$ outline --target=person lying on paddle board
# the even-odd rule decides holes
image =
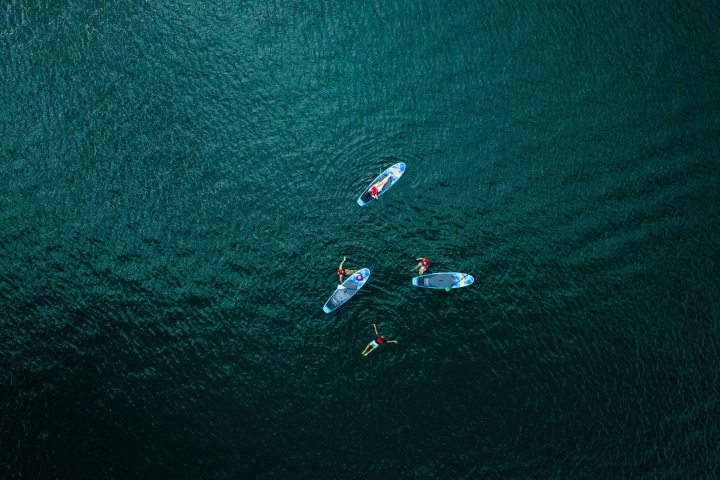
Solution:
[[[391,178],[390,175],[386,175],[384,179],[378,182],[371,186],[369,190],[369,195],[376,200],[378,200],[378,196],[379,194],[382,190],[385,185],[389,180]]]
[[[343,282],[343,276],[349,276],[356,272],[358,270],[345,270],[343,267],[344,262],[346,261],[346,257],[344,257],[343,260],[340,265],[336,271],[336,272],[339,277],[339,281],[341,285]]]
[[[384,336],[379,334],[375,324],[373,324],[374,329],[376,334],[375,339],[368,344],[363,351],[363,355],[366,356],[379,346],[389,343],[398,343],[397,340],[387,340]]]
[[[430,265],[430,260],[426,258],[422,257],[415,259],[420,261],[420,263],[412,269],[420,268],[419,269],[419,275],[423,275],[423,274],[427,269]]]

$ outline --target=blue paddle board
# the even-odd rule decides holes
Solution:
[[[370,194],[372,187],[382,183],[382,186],[378,190],[378,197],[382,195],[401,177],[404,172],[406,167],[404,163],[399,162],[384,171],[365,189],[362,195],[358,198],[357,202],[360,206],[364,206],[374,201],[374,199]]]
[[[452,288],[459,288],[468,286],[474,283],[474,278],[468,274],[453,272],[447,272],[443,273],[437,273],[419,276],[412,278],[412,285],[423,288],[441,289]]]
[[[355,272],[341,284],[331,296],[322,309],[327,313],[330,313],[349,300],[367,281],[370,275],[370,269],[364,268]]]

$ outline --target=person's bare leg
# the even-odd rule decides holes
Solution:
[[[373,349],[372,349],[366,353],[364,353],[364,356],[366,356],[370,353],[373,353],[371,352],[375,350]]]

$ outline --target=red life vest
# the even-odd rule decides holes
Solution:
[[[377,344],[381,345],[387,343],[387,341],[384,336],[380,335],[378,335],[375,340]]]
[[[371,190],[371,194],[377,196],[378,194],[378,190],[376,186],[373,186]]]
[[[341,268],[338,268],[337,271],[336,271],[339,276],[344,276],[345,274],[345,270]]]
[[[421,261],[421,265],[426,268],[430,265],[430,261],[426,259],[422,259]]]

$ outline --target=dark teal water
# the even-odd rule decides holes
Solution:
[[[0,15],[0,478],[324,478],[648,478],[716,478],[720,471],[720,16],[713,2],[427,2],[142,2],[5,0]],[[413,289],[410,269],[419,255],[432,258],[431,272],[462,271],[475,275],[474,286],[446,293]],[[349,268],[369,267],[373,276],[358,296],[329,316],[320,310],[336,285],[334,270],[344,255]],[[400,160],[407,164],[406,174],[379,202],[361,209],[354,201],[379,170]],[[363,358],[374,324],[398,342]]]

